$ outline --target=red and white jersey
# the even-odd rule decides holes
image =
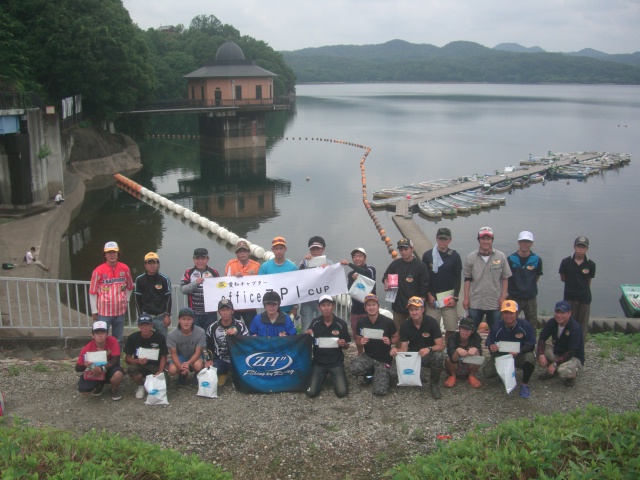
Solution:
[[[116,316],[125,314],[128,302],[127,290],[132,291],[134,287],[129,267],[118,261],[113,268],[105,262],[99,266],[93,271],[91,281],[89,293],[92,295],[97,295],[98,314],[105,316]]]

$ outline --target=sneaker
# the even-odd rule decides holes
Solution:
[[[365,386],[369,386],[372,384],[373,380],[373,375],[368,375],[364,377],[363,378],[363,385]]]
[[[455,386],[457,382],[457,377],[455,376],[449,376],[445,382],[444,381],[444,386],[447,387],[451,388]]]
[[[91,395],[97,397],[102,395],[104,385],[102,384],[100,384],[91,391]]]
[[[178,375],[176,383],[180,388],[186,384],[186,375]]]
[[[479,388],[483,385],[482,384],[475,376],[471,375],[469,375],[467,382],[474,388]]]
[[[547,371],[544,372],[538,376],[538,379],[541,380],[548,380],[554,378],[555,374],[552,374]]]
[[[564,385],[567,387],[571,387],[575,386],[576,380],[575,378],[566,378],[564,382]]]
[[[117,390],[113,391],[112,389],[111,396],[112,400],[114,401],[118,401],[122,399],[123,397],[121,393]]]
[[[223,386],[226,384],[227,378],[227,374],[221,374],[219,375],[218,376],[218,387]]]
[[[528,386],[523,384],[520,388],[520,394],[519,394],[521,398],[529,398],[530,396],[530,390]]]
[[[138,386],[135,393],[135,398],[138,399],[144,399],[146,392],[145,387],[143,386]]]

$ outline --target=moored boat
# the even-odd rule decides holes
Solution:
[[[432,205],[427,201],[423,201],[418,203],[418,207],[420,212],[426,216],[430,218],[441,218],[443,214],[439,209]]]
[[[491,201],[477,197],[470,197],[460,194],[451,195],[451,199],[452,198],[456,200],[469,202],[474,203],[481,208],[490,209],[493,204]]]
[[[621,284],[622,296],[620,301],[626,316],[631,317],[640,318],[640,284]]]
[[[469,207],[471,211],[475,211],[480,210],[481,206],[477,203],[461,198],[459,198],[454,195],[449,195],[442,198],[448,201],[455,205],[459,204],[465,207]]]
[[[449,206],[455,209],[458,213],[462,212],[463,213],[469,212],[471,211],[471,207],[466,205],[462,205],[461,203],[451,201],[443,197],[438,197],[436,200],[441,203],[445,205]]]
[[[450,205],[447,205],[441,202],[437,199],[433,199],[426,202],[440,210],[443,216],[457,216],[457,209],[456,209]]]
[[[490,193],[499,193],[509,191],[512,187],[512,183],[514,183],[510,180],[506,180],[492,186],[489,190]]]
[[[531,183],[540,183],[544,181],[545,179],[545,174],[535,173],[536,174],[532,174],[529,179]]]

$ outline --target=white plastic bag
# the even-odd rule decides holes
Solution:
[[[214,367],[208,367],[202,369],[197,375],[199,388],[198,389],[197,396],[200,396],[208,398],[217,398],[217,388],[218,384],[217,369]]]
[[[515,388],[517,383],[516,380],[515,364],[513,356],[509,354],[495,357],[495,364],[496,370],[503,382],[505,386],[507,394],[510,394]]]
[[[364,298],[373,291],[375,285],[375,281],[363,275],[359,274],[352,285],[348,292],[349,295],[354,299],[362,303],[364,302]]]
[[[157,376],[151,375],[147,375],[145,380],[144,387],[148,394],[146,399],[145,404],[150,405],[165,405],[169,404],[167,396],[167,388],[165,374],[163,373]]]
[[[420,375],[421,373],[421,358],[418,352],[398,352],[396,358],[396,363],[398,378],[398,386],[422,386]]]

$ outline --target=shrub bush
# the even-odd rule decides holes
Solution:
[[[640,479],[640,411],[613,414],[603,407],[589,406],[569,413],[556,413],[548,416],[536,415],[533,421],[526,419],[505,422],[490,430],[477,427],[461,440],[439,445],[431,455],[415,457],[411,463],[398,465],[385,475],[397,479],[410,479],[433,478],[460,479],[486,478],[497,479],[596,479]]]
[[[93,431],[78,437],[66,432],[47,427],[43,428],[28,427],[18,420],[11,425],[6,417],[0,420],[0,469],[2,479],[31,479],[54,478],[62,480],[93,479],[129,479],[142,480],[173,479],[177,480],[190,479],[212,480],[221,479],[232,479],[231,475],[212,465],[201,461],[195,455],[185,456],[175,451],[162,448],[135,438],[126,438],[103,431]]]

